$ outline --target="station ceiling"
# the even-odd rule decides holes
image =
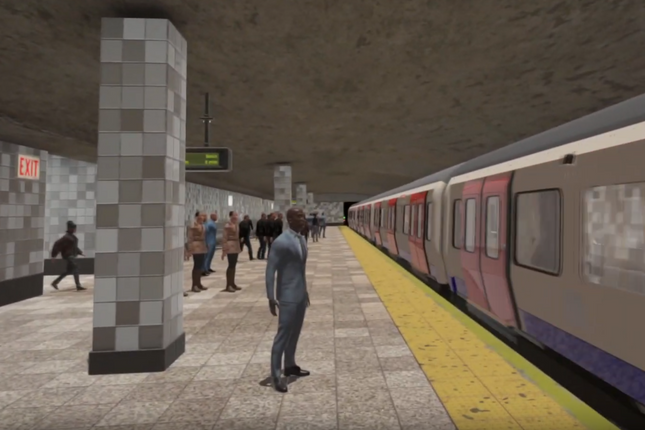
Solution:
[[[203,145],[203,93],[210,92],[213,112],[212,145],[231,147],[234,153],[234,172],[189,177],[191,181],[272,199],[274,162],[292,162],[294,182],[307,182],[309,191],[319,194],[371,196],[639,94],[645,91],[645,3],[627,0],[542,0],[521,2],[510,0],[235,0],[142,0],[3,0],[0,5],[0,139],[41,148],[60,155],[93,161],[96,153],[98,108],[100,17],[136,17],[169,18],[188,41],[188,146]]]

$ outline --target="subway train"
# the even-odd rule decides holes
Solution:
[[[645,391],[645,166],[645,95],[629,100],[352,205],[348,213],[348,226],[413,272],[435,290],[464,300],[469,308],[516,338],[521,337],[568,360],[623,393],[625,400],[644,413]]]

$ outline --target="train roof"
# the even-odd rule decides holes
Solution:
[[[460,168],[455,171],[453,176],[458,176],[526,156],[598,135],[645,121],[645,95],[641,95],[599,111],[506,146],[463,163]]]
[[[415,181],[396,188],[361,201],[355,205],[358,206],[379,201],[385,198],[403,193],[403,192],[441,181],[447,182],[453,175],[454,170],[458,168],[462,164],[448,168],[422,178],[415,180]]]
[[[645,95],[640,95],[586,116],[569,122],[552,129],[524,139],[473,159],[425,177],[357,203],[357,206],[375,202],[382,200],[386,197],[396,195],[406,191],[439,181],[447,181],[453,177],[465,174],[550,149],[615,130],[645,121]]]

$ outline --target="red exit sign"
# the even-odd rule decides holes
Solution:
[[[39,179],[40,165],[40,159],[34,157],[23,155],[18,155],[18,177],[28,179]]]

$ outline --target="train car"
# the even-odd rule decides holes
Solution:
[[[407,261],[413,270],[432,285],[447,285],[453,295],[460,297],[475,309],[509,330],[559,354],[622,392],[637,405],[645,405],[645,343],[638,341],[645,318],[645,170],[635,165],[645,153],[645,96],[641,96],[474,159],[452,169],[443,180],[432,180],[428,177],[378,196],[382,208],[387,205],[387,239],[386,248],[394,259]]]

